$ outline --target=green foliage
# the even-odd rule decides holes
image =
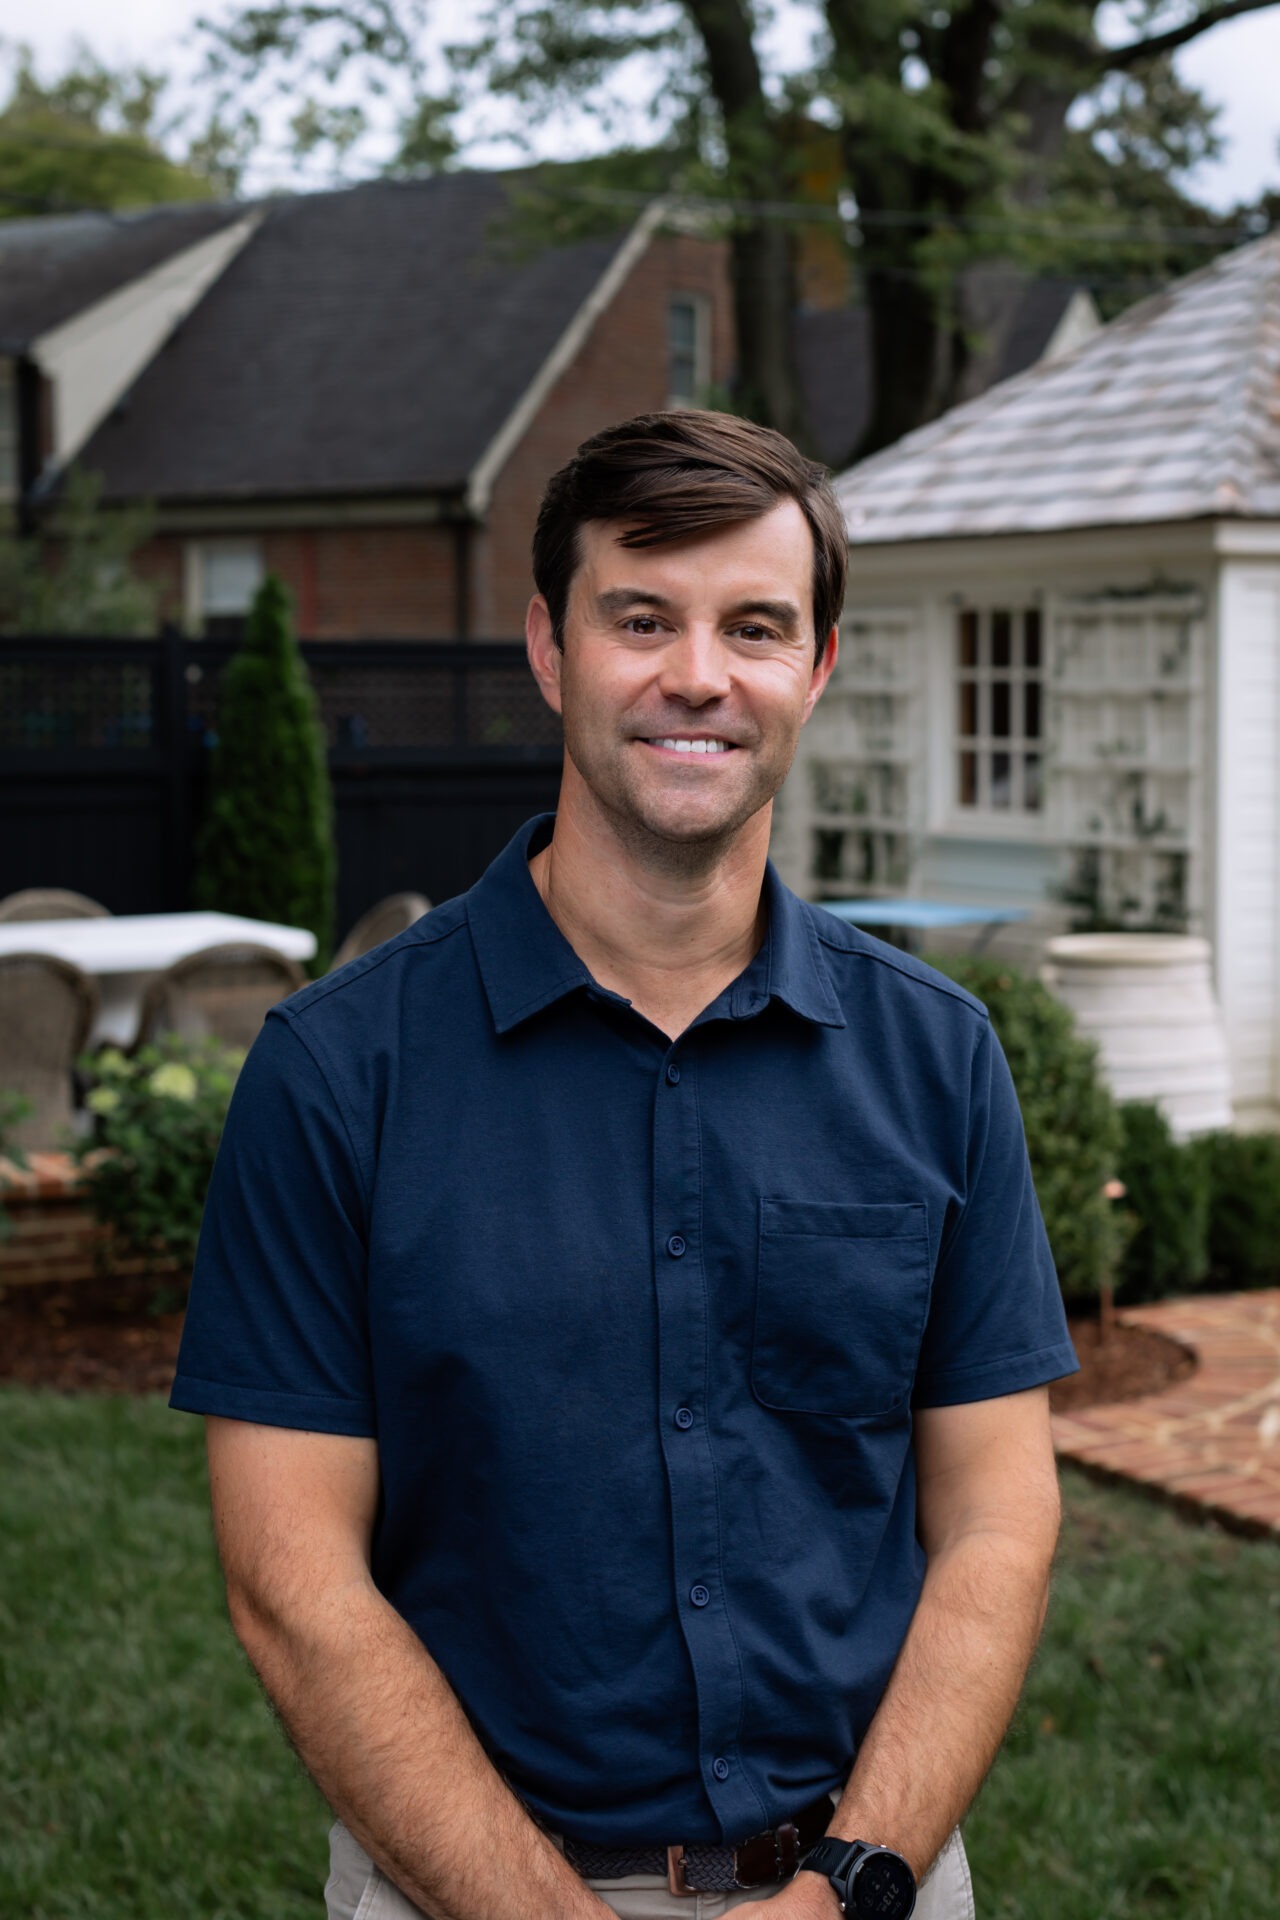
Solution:
[[[332,932],[336,859],[325,740],[315,695],[294,635],[288,593],[278,576],[268,574],[251,607],[243,643],[223,676],[207,813],[199,842],[194,892],[196,905],[311,929],[317,938],[317,972],[327,964]]]
[[[1094,1294],[1113,1283],[1125,1237],[1124,1220],[1103,1189],[1115,1176],[1121,1148],[1120,1123],[1114,1103],[1098,1069],[1096,1049],[1077,1034],[1071,1015],[1041,984],[994,960],[947,956],[932,963],[987,1005],[1017,1088],[1036,1187],[1061,1286],[1067,1295]]]
[[[0,1088],[0,1159],[21,1170],[27,1166],[25,1154],[12,1136],[21,1121],[34,1111],[30,1099],[15,1091]],[[5,1174],[0,1170],[0,1244],[11,1236],[13,1228],[3,1204],[4,1191],[7,1181]]]
[[[46,540],[0,532],[0,632],[61,635],[145,635],[157,630],[159,591],[155,585],[139,578],[130,570],[130,560],[151,532],[152,516],[146,508],[107,510],[100,508],[101,477],[73,465],[66,477],[61,503]]]
[[[1280,1283],[1280,1136],[1272,1133],[1238,1134],[1224,1131],[1206,1137],[1199,1147],[1207,1160],[1211,1193],[1209,1236],[1209,1256],[1216,1283],[1235,1288]]]
[[[30,48],[0,43],[0,56],[12,69],[9,97],[0,112],[0,219],[91,207],[118,210],[209,198],[227,183],[208,129],[180,162],[167,155],[160,141],[172,137],[176,123],[159,124],[160,103],[167,81],[159,74],[141,68],[112,71],[81,44],[75,50],[70,68],[48,84],[37,78]]]
[[[1125,1250],[1122,1271],[1123,1298],[1132,1303],[1190,1291],[1205,1281],[1209,1273],[1210,1171],[1208,1156],[1200,1142],[1178,1142],[1157,1105],[1130,1101],[1119,1106],[1123,1143],[1117,1172],[1126,1189],[1125,1205],[1134,1218],[1135,1229]]]
[[[96,1219],[113,1229],[113,1250],[145,1260],[149,1269],[174,1266],[188,1270],[193,1262],[209,1180],[235,1080],[244,1056],[212,1040],[191,1044],[171,1034],[127,1057],[113,1048],[83,1058],[79,1065],[97,1081],[85,1098],[96,1125],[92,1137],[78,1139],[72,1150],[80,1165],[86,1195]]]

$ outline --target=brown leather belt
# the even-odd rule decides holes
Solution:
[[[676,1896],[750,1888],[787,1881],[797,1869],[801,1855],[823,1837],[833,1812],[832,1798],[825,1794],[776,1828],[759,1833],[732,1847],[693,1843],[662,1847],[609,1848],[563,1838],[565,1858],[585,1879],[619,1879],[634,1875],[666,1875],[670,1892]]]

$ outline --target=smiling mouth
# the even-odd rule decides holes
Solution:
[[[705,755],[719,755],[733,751],[732,743],[713,737],[679,737],[667,736],[650,738],[645,743],[651,747],[688,754]]]

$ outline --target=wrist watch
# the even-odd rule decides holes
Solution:
[[[859,1841],[851,1842],[828,1836],[809,1849],[799,1862],[799,1868],[826,1874],[844,1913],[858,1920],[908,1920],[916,1904],[916,1883],[911,1867],[901,1855],[886,1848]]]

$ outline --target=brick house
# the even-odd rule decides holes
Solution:
[[[491,638],[519,634],[529,590],[528,541],[542,483],[587,434],[629,413],[695,401],[732,377],[732,317],[725,242],[665,226],[658,208],[606,236],[530,245],[510,176],[473,172],[408,183],[379,183],[243,208],[167,209],[121,219],[91,216],[33,222],[0,239],[0,482],[31,514],[56,506],[56,477],[71,458],[104,477],[104,503],[153,502],[157,530],[136,564],[162,585],[164,613],[194,633],[234,628],[266,569],[278,570],[293,591],[303,637]]]

